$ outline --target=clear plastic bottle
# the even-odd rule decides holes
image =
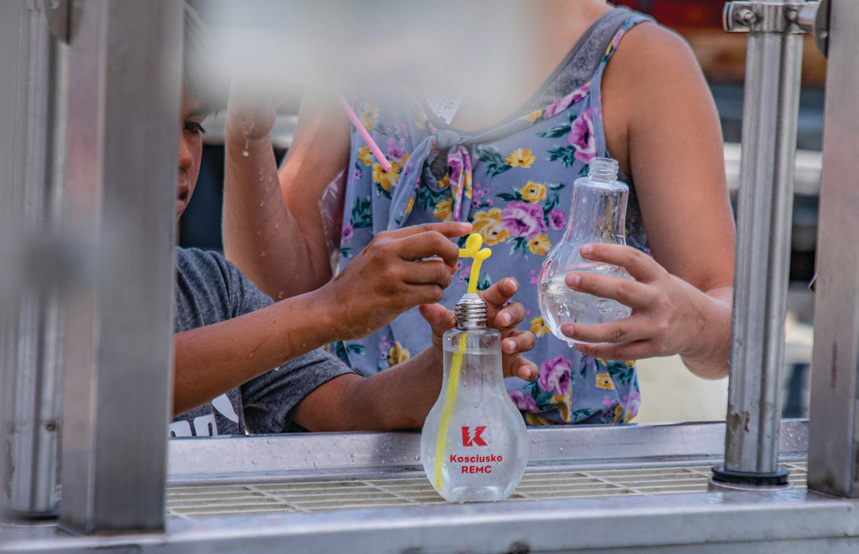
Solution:
[[[528,443],[524,420],[505,389],[501,361],[501,337],[498,330],[486,328],[486,305],[477,294],[467,294],[456,305],[456,328],[444,334],[444,377],[440,397],[427,416],[422,432],[421,443],[422,460],[427,475],[436,490],[448,501],[498,501],[510,495],[523,476],[528,458]]]
[[[630,315],[632,309],[615,301],[572,290],[565,283],[565,276],[572,271],[629,279],[633,278],[622,267],[583,259],[579,252],[580,247],[589,243],[608,243],[625,245],[625,219],[628,194],[628,186],[617,180],[618,164],[615,160],[607,158],[594,158],[590,161],[588,176],[577,179],[574,184],[567,228],[561,241],[557,243],[544,260],[539,279],[539,305],[545,323],[554,335],[572,346],[576,341],[562,334],[560,328],[563,323],[595,324],[611,322]]]

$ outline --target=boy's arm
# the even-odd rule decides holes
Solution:
[[[374,430],[379,431],[420,428],[439,395],[442,382],[442,335],[454,325],[453,313],[438,305],[423,305],[420,311],[432,328],[433,344],[418,355],[398,365],[367,378],[354,374],[338,376],[318,387],[296,406],[291,415],[291,420],[312,431]],[[481,294],[488,305],[488,325],[502,332],[502,363],[505,376],[518,376],[531,381],[537,378],[537,366],[524,358],[523,353],[533,348],[536,339],[532,333],[518,330],[518,325],[526,318],[522,304],[508,302],[518,289],[515,279],[503,279]]]
[[[456,267],[458,248],[450,239],[468,233],[470,224],[448,222],[413,227],[381,233],[334,279],[318,290],[281,301],[263,309],[224,321],[177,334],[175,338],[174,414],[181,414],[286,362],[332,341],[360,338],[382,327],[413,306],[440,301]]]

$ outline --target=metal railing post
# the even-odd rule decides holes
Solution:
[[[817,278],[816,282],[808,460],[808,485],[810,489],[840,496],[859,498],[859,361],[859,200],[859,164],[855,145],[859,137],[859,107],[855,96],[859,86],[859,33],[859,1],[833,0],[831,4],[824,125],[823,154],[817,246]]]
[[[2,503],[11,516],[25,518],[40,518],[56,516],[57,449],[59,426],[59,356],[61,311],[56,279],[51,275],[24,275],[34,257],[31,251],[42,249],[58,221],[58,207],[62,185],[62,90],[63,48],[51,35],[37,3],[18,0],[0,5],[0,33],[4,41],[4,54],[0,69],[4,82],[0,95],[4,104],[0,109],[10,120],[0,124],[3,131],[2,155],[4,223],[14,222],[0,233],[4,241],[14,240],[13,248],[3,253],[3,264],[13,271],[6,274],[6,300],[1,311],[3,334],[0,388],[3,427],[2,458],[7,466],[3,472]]]
[[[77,22],[73,20],[69,61],[69,136],[66,211],[68,229],[78,229],[88,239],[83,274],[89,278],[67,302],[64,351],[62,459],[60,517],[62,524],[86,532],[161,531],[164,527],[167,432],[171,403],[175,230],[175,206],[182,71],[183,3],[172,0],[121,2],[109,0],[76,1]]]
[[[740,181],[737,212],[738,229],[735,271],[728,411],[726,421],[726,444],[724,465],[713,469],[713,482],[735,486],[778,486],[787,484],[788,472],[778,466],[778,429],[780,418],[780,375],[783,362],[785,312],[789,264],[794,171],[799,98],[803,30],[790,20],[796,17],[795,3],[783,1],[733,2],[725,6],[725,26],[727,31],[748,31]]]

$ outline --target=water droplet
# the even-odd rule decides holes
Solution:
[[[473,405],[475,409],[476,408],[479,408],[480,404],[480,402],[476,400],[475,400]]]
[[[559,452],[564,452],[564,448],[563,447],[559,447]]]
[[[256,234],[257,237],[260,237],[261,235],[261,231],[257,231]]]
[[[247,158],[249,156],[249,152],[247,150],[243,150],[242,152],[242,156]]]
[[[262,208],[263,208],[265,204],[264,200],[263,202],[260,202],[259,207]]]
[[[260,258],[264,258],[266,256],[266,252],[264,251],[262,251],[259,256]]]
[[[414,461],[420,461],[421,459],[420,455],[416,455],[414,458]]]
[[[277,230],[279,229],[279,223],[277,223],[274,225],[274,229]]]

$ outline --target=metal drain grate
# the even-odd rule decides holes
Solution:
[[[434,490],[427,479],[423,478],[326,481],[292,483],[177,487],[168,488],[167,517],[190,519],[199,517],[280,512],[313,512],[327,510],[388,507],[440,503],[445,502]],[[655,466],[635,469],[576,471],[526,474],[509,500],[524,500],[580,498],[632,495],[651,495],[706,492],[711,471],[710,466],[680,467],[661,467]],[[794,488],[804,489],[806,485],[806,463],[799,462],[781,464],[790,470]]]

